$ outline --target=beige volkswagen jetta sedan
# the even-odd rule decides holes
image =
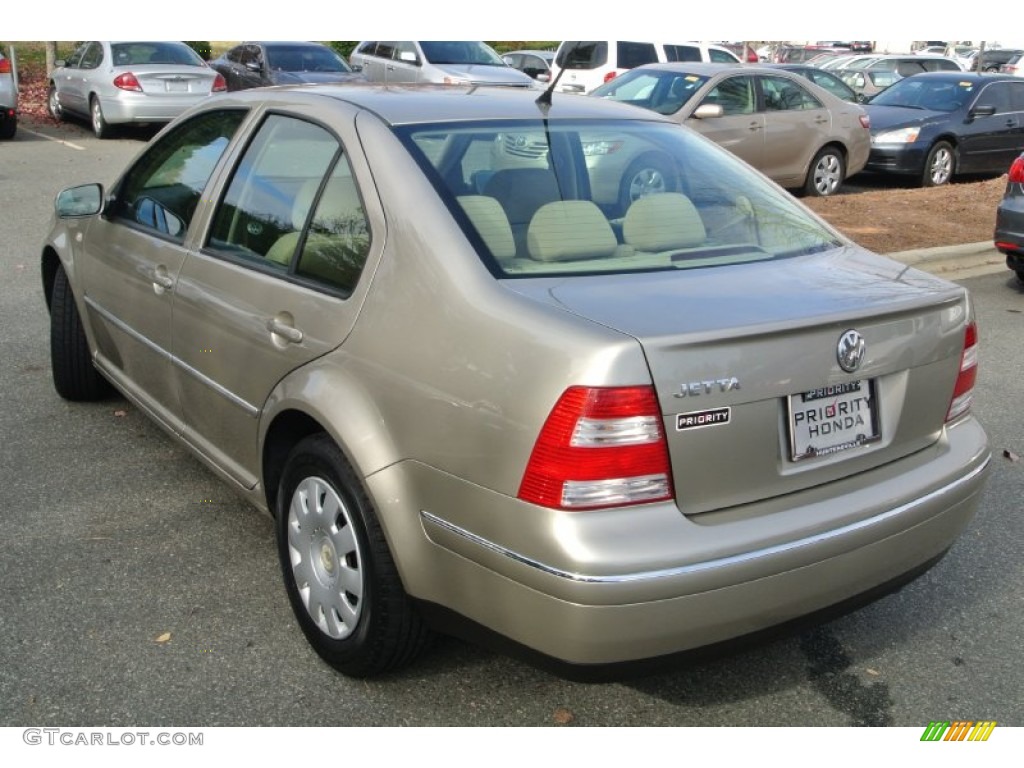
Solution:
[[[970,410],[979,342],[969,295],[964,288],[867,252],[827,226],[778,187],[709,141],[655,113],[595,99],[554,94],[552,104],[538,103],[536,92],[450,87],[319,86],[245,91],[212,99],[184,115],[151,141],[110,189],[88,184],[61,192],[41,257],[57,392],[70,401],[102,397],[111,384],[255,506],[274,515],[286,592],[304,633],[323,659],[351,676],[378,674],[413,660],[432,628],[478,628],[573,668],[663,656],[753,632],[893,584],[937,561],[973,516],[990,458],[986,437]],[[640,195],[626,208],[592,201],[587,145],[594,137],[646,146],[669,161],[675,191]],[[508,135],[547,144],[547,167],[493,168]]]

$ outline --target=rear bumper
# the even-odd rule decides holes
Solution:
[[[381,503],[382,519],[399,562],[406,588],[415,597],[441,605],[544,655],[575,664],[615,663],[672,654],[752,633],[840,603],[916,569],[946,551],[975,512],[990,459],[984,432],[972,418],[953,425],[935,447],[881,470],[792,496],[792,506],[766,515],[726,513],[717,521],[714,513],[690,521],[671,505],[650,505],[612,514],[549,515],[547,553],[530,552],[500,540],[508,513],[515,526],[531,526],[528,504],[496,504],[478,489],[466,494],[451,486],[427,494],[419,511],[394,509],[401,502]],[[370,478],[375,499],[403,499],[394,483],[419,485],[425,478],[400,477],[411,467],[398,465]],[[473,495],[478,503],[469,519],[480,521],[476,528],[453,521]],[[620,539],[622,556],[612,561],[602,549],[602,535]],[[677,544],[677,561],[666,562],[664,552]],[[652,555],[644,568],[645,546]]]
[[[114,98],[101,100],[104,117],[109,124],[134,123],[168,122],[176,118],[186,110],[209,97],[209,95],[155,96],[125,91]]]
[[[1024,272],[1024,189],[1019,189],[1017,193],[1010,196],[1004,197],[997,209],[994,239],[1000,251],[1007,255],[1007,266],[1015,271]]]

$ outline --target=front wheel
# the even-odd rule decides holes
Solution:
[[[49,113],[53,119],[59,122],[63,120],[64,114],[55,85],[51,83],[48,90],[47,105]]]
[[[93,365],[90,351],[67,275],[62,267],[58,267],[53,286],[50,305],[50,334],[52,375],[56,391],[64,399],[75,401],[88,401],[100,399],[111,393],[111,387]]]
[[[655,154],[648,154],[638,158],[631,163],[622,178],[620,190],[620,204],[623,214],[632,203],[641,198],[650,195],[676,191],[675,175],[671,170],[671,159]]]
[[[821,197],[831,196],[837,192],[844,180],[845,168],[844,158],[840,150],[833,147],[825,147],[819,151],[812,161],[804,187],[804,191],[807,195]]]
[[[948,142],[940,141],[935,144],[928,153],[921,181],[924,187],[942,186],[950,182],[955,172],[955,156],[953,148]]]
[[[90,109],[91,125],[95,136],[99,139],[105,139],[110,137],[111,133],[111,127],[105,119],[100,101],[97,96],[92,96],[90,100]]]
[[[288,598],[302,631],[317,653],[336,669],[351,677],[368,677],[392,670],[411,662],[424,646],[429,633],[404,589],[371,501],[354,471],[334,442],[323,432],[302,440],[292,451],[285,464],[276,508],[278,551]]]
[[[1017,271],[1016,269],[1016,274],[1017,278],[1020,283],[1024,284],[1024,269],[1018,269]]]

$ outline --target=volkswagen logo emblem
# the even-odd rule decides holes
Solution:
[[[840,338],[837,347],[837,359],[840,366],[844,371],[851,373],[856,371],[860,366],[864,358],[866,350],[866,342],[859,332],[851,329],[843,333]]]

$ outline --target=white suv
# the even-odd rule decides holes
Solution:
[[[625,71],[641,65],[661,62],[698,61],[728,64],[741,63],[738,57],[723,46],[697,42],[673,43],[630,41],[564,41],[558,47],[551,75],[553,82],[562,68],[566,69],[557,83],[557,90],[574,93],[587,93]]]

